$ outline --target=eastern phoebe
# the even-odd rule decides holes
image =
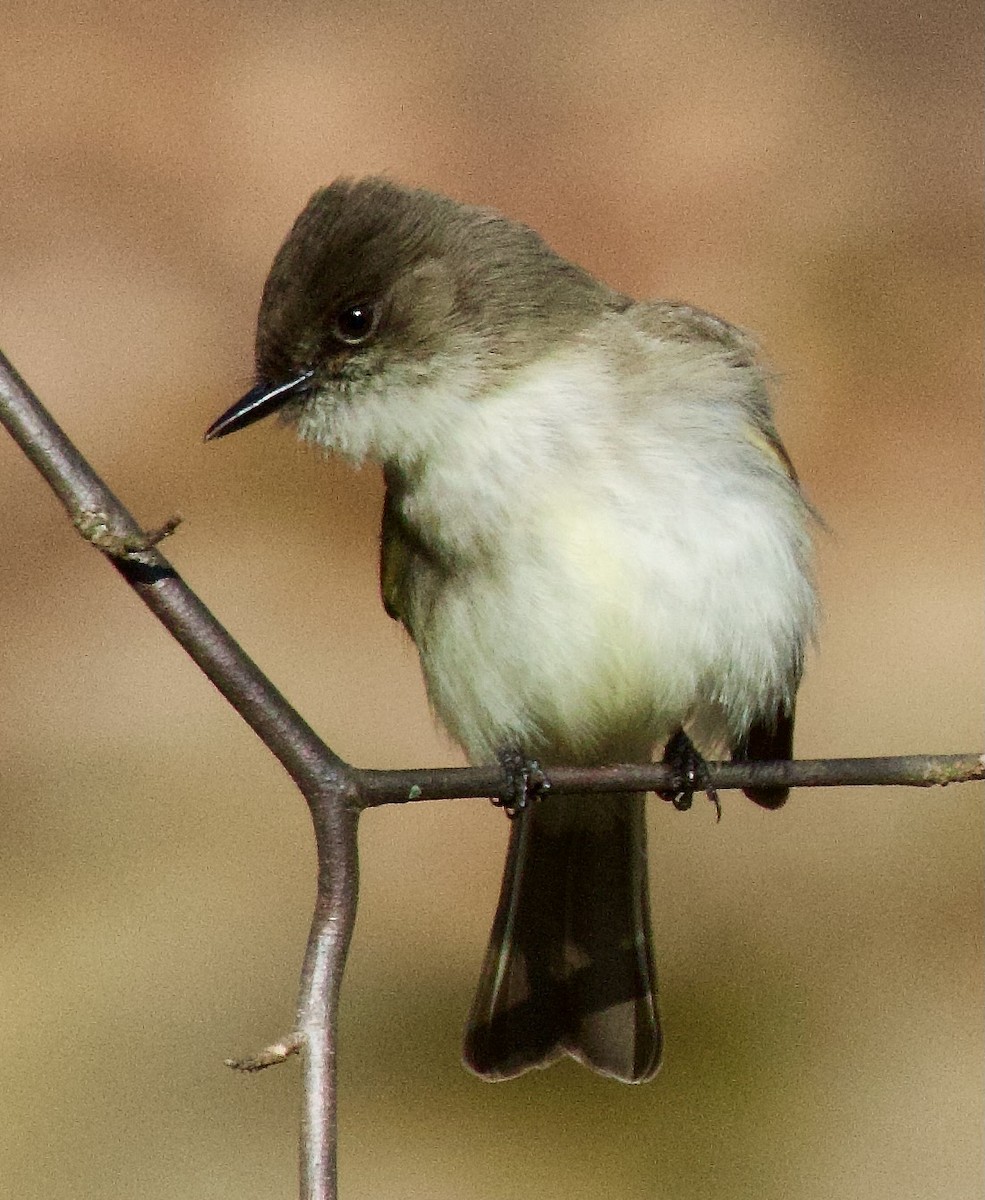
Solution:
[[[545,765],[646,761],[669,744],[674,762],[696,745],[743,759],[790,758],[795,695],[817,612],[811,565],[810,510],[773,424],[765,370],[748,335],[711,314],[681,303],[633,301],[556,255],[535,232],[494,212],[380,179],[340,180],[313,195],[275,258],[261,301],[256,342],[256,387],[213,424],[206,437],[220,437],[277,410],[308,440],[353,460],[381,462],[386,480],[380,571],[384,606],[417,643],[431,705],[474,763],[513,753]],[[651,1078],[661,1052],[649,912],[643,795],[544,797],[520,810],[512,823],[500,902],[465,1038],[465,1062],[478,1075],[501,1080],[568,1054],[598,1072],[632,1083]],[[761,789],[748,794],[770,808],[784,802],[785,791]]]

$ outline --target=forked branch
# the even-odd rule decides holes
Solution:
[[[156,546],[176,528],[176,518],[147,534],[82,457],[6,359],[0,353],[0,420],[56,493],[81,534],[99,549],[280,761],[301,790],[312,814],[318,857],[317,899],[302,974],[295,1034],[238,1067],[253,1069],[279,1062],[300,1050],[303,1066],[304,1103],[301,1142],[301,1200],[337,1200],[337,1101],[335,1064],[339,991],[356,912],[358,875],[356,826],[361,809],[390,803],[484,796],[506,799],[507,781],[498,767],[404,771],[372,771],[355,769],[329,750],[178,575]],[[710,763],[708,784],[717,789],[782,785],[801,787],[889,784],[928,786],[985,778],[985,758],[979,754],[781,763]],[[672,784],[669,768],[652,763],[584,769],[552,768],[548,777],[553,793],[664,789]]]

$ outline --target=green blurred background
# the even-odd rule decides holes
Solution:
[[[780,377],[779,427],[830,532],[818,538],[826,622],[801,695],[798,751],[805,756],[966,751],[982,742],[981,6],[864,0],[487,3],[33,3],[5,2],[0,90],[0,345],[139,518],[151,526],[179,511],[187,521],[166,550],[187,579],[330,744],[361,766],[409,766],[460,761],[430,720],[412,648],[379,608],[375,575],[380,478],[319,460],[271,422],[207,447],[201,432],[250,383],[253,318],[271,257],[310,192],[341,173],[382,172],[500,208],[540,229],[559,250],[625,291],[690,299],[760,333]],[[458,1042],[498,888],[506,821],[482,801],[424,805],[364,817],[362,901],[344,1001],[341,1173],[344,1197],[749,1200],[971,1200],[982,1182],[982,788],[800,793],[775,815],[728,794],[720,826],[702,803],[686,816],[651,805],[652,886],[667,1042],[666,1067],[647,1088],[625,1089],[567,1065],[507,1085],[481,1085],[458,1066]],[[0,1197],[154,1200],[294,1195],[298,1064],[244,1080],[220,1065],[287,1032],[314,887],[307,812],[285,775],[94,551],[85,547],[19,451],[0,437],[2,572],[0,867]]]

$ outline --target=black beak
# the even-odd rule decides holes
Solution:
[[[290,381],[279,383],[260,382],[214,422],[203,436],[205,441],[212,440],[244,428],[277,410],[291,398],[301,392],[314,374],[310,369]]]

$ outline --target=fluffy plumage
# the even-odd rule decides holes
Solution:
[[[261,415],[274,386],[293,381],[275,400],[303,438],[357,461],[382,462],[388,481],[380,564],[384,602],[417,644],[431,702],[444,724],[476,763],[513,748],[546,764],[647,759],[683,727],[707,750],[789,756],[795,693],[816,617],[809,531],[812,516],[772,422],[765,371],[748,336],[711,315],[682,304],[633,302],[560,258],[532,231],[495,214],[381,180],[340,181],[315,195],[275,260],[260,309],[253,409],[233,409],[213,428],[220,433]],[[500,905],[466,1039],[466,1061],[489,1078],[507,1077],[566,1053],[613,1077],[638,1082],[656,1071],[660,1053],[647,891],[642,797],[543,800],[514,821]],[[762,791],[753,797],[774,806],[784,793]]]

